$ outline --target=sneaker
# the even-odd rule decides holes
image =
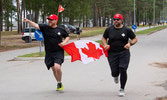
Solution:
[[[124,97],[125,95],[124,89],[120,89],[119,91],[119,95],[120,97]]]
[[[60,91],[64,90],[63,84],[62,83],[58,83],[57,86],[57,87],[56,91]]]
[[[118,77],[114,77],[114,81],[117,85],[119,82]]]

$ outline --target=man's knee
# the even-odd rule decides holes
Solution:
[[[119,76],[119,72],[113,72],[111,73],[112,77],[118,77]]]
[[[61,65],[56,63],[54,64],[55,70],[61,70]]]
[[[62,65],[58,64],[55,63],[53,67],[52,65],[52,69],[54,73],[55,72],[59,70],[61,70],[61,66]]]
[[[126,73],[126,69],[124,68],[119,68],[119,73]]]

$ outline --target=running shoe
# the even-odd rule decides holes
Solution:
[[[64,90],[63,84],[62,83],[58,83],[57,86],[57,87],[56,91],[60,91]]]
[[[120,97],[124,97],[125,95],[124,89],[120,89],[119,91],[119,95]]]
[[[114,81],[117,85],[119,82],[118,77],[114,77]]]

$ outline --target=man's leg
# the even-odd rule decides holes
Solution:
[[[117,55],[110,55],[108,58],[109,66],[110,64],[111,74],[113,78],[114,76],[114,81],[117,85],[118,81],[119,71],[119,60]]]
[[[122,68],[120,68],[119,72],[120,70],[120,86],[121,84],[119,92],[119,96],[124,97],[125,95],[124,89],[126,84],[127,78],[127,74],[126,69]]]
[[[62,76],[61,65],[56,63],[54,63],[54,67],[53,65],[52,69],[54,76],[56,79],[58,83],[57,84],[57,89],[55,90],[60,91],[64,90],[63,84],[62,84],[61,80]]]
[[[121,84],[120,89],[119,96],[125,96],[125,94],[124,90],[127,80],[127,69],[129,64],[130,58],[130,52],[128,51],[124,51],[119,54],[121,55],[120,58],[119,70],[120,76],[120,86]]]
[[[130,58],[130,52],[128,51],[125,51],[121,52],[119,67],[120,79],[121,84],[120,82],[121,86],[121,88],[124,89],[125,87],[125,86],[127,79],[127,69],[129,64]]]
[[[124,89],[126,84],[127,78],[127,71],[125,69],[121,68],[120,69],[120,81],[121,89]]]
[[[53,73],[55,78],[56,78],[57,82],[61,82],[62,75],[61,66],[60,64],[54,63],[54,66],[52,68]]]

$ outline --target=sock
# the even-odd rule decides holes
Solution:
[[[60,81],[58,81],[58,83],[63,83]]]

